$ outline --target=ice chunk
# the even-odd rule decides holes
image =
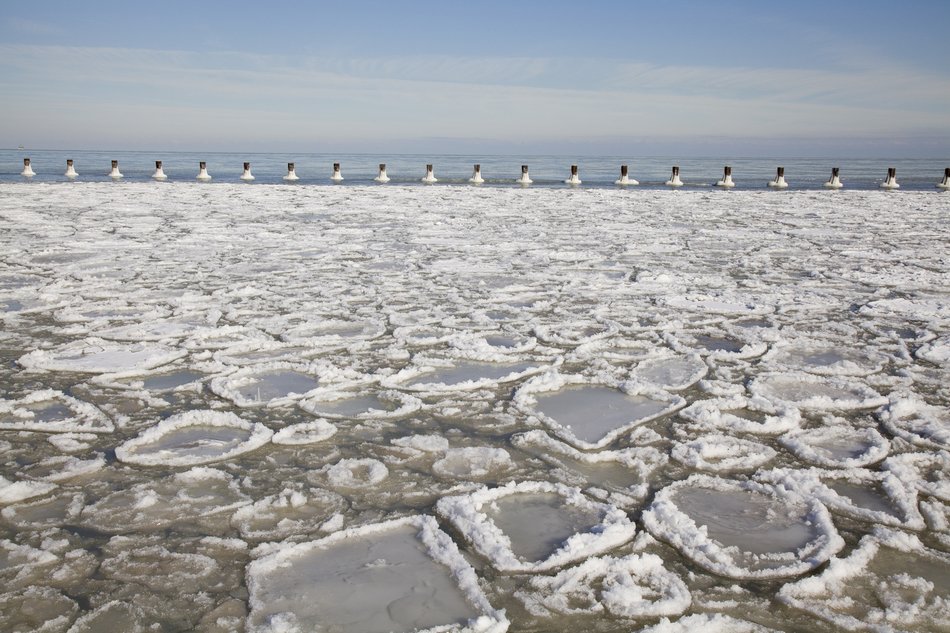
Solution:
[[[246,570],[251,610],[247,622],[249,633],[274,633],[297,630],[318,631],[355,630],[371,633],[468,630],[481,633],[504,633],[508,625],[504,613],[493,609],[479,587],[476,576],[455,545],[431,517],[416,516],[337,532],[320,540],[280,547],[275,551],[252,562]]]
[[[631,447],[615,450],[601,450],[594,452],[584,452],[551,437],[543,430],[533,430],[513,436],[511,441],[513,445],[531,452],[552,465],[562,467],[565,460],[569,460],[571,468],[582,474],[585,482],[595,486],[620,489],[626,494],[640,496],[645,483],[656,469],[665,465],[668,460],[667,455],[652,447]]]
[[[319,370],[310,367],[288,363],[270,363],[238,370],[230,375],[215,377],[210,384],[211,390],[218,395],[230,400],[240,407],[284,406],[313,395],[321,385]]]
[[[90,459],[85,460],[72,456],[56,456],[45,459],[25,468],[22,472],[31,478],[58,483],[97,472],[105,466],[105,457],[101,454],[97,454]]]
[[[931,405],[916,396],[908,396],[892,395],[887,405],[879,414],[884,427],[892,434],[919,446],[940,449],[950,449],[950,411],[945,407]]]
[[[426,453],[441,453],[449,449],[449,443],[447,439],[438,435],[414,435],[393,439],[392,445]]]
[[[753,482],[729,480],[697,474],[668,486],[657,493],[650,507],[643,515],[644,525],[653,536],[674,546],[684,555],[705,569],[732,578],[778,578],[799,575],[822,564],[843,547],[845,543],[838,534],[826,509],[821,503],[786,494],[780,496],[775,488]]]
[[[922,493],[950,503],[950,453],[942,451],[937,453],[907,453],[890,457],[883,464],[884,469],[894,474],[904,482],[914,487]]]
[[[649,359],[642,362],[631,372],[631,379],[653,384],[661,388],[676,391],[684,389],[695,383],[705,376],[708,370],[705,363],[697,354],[688,356],[677,356],[662,358]]]
[[[667,618],[662,618],[658,624],[640,630],[636,633],[693,633],[697,631],[704,633],[773,633],[775,630],[757,624],[722,614],[693,614],[672,622]]]
[[[216,586],[220,586],[224,572],[214,558],[203,554],[174,552],[160,545],[139,545],[137,540],[128,540],[124,537],[113,537],[109,549],[119,549],[115,556],[108,557],[102,562],[99,572],[105,577],[123,582],[143,585],[155,591],[167,593],[180,592],[187,594],[194,593]],[[120,541],[116,548],[116,539]]]
[[[84,506],[84,498],[82,493],[64,491],[39,499],[13,504],[3,508],[2,513],[3,518],[10,523],[22,529],[31,528],[45,529],[75,522]]]
[[[53,350],[36,350],[20,357],[18,363],[26,369],[89,373],[110,373],[148,370],[170,362],[186,355],[186,351],[151,343],[116,343],[94,338],[90,338],[64,345]]]
[[[850,468],[866,466],[882,461],[888,454],[890,442],[873,428],[854,428],[847,420],[834,416],[825,416],[822,420],[822,425],[814,428],[791,431],[779,437],[779,442],[787,449],[801,459],[819,466],[831,468]]]
[[[366,340],[371,340],[382,336],[386,330],[386,326],[384,322],[372,320],[354,321],[339,319],[328,319],[321,321],[301,323],[280,333],[280,339],[289,342],[306,342],[310,344],[328,345],[339,344],[350,344]]]
[[[537,363],[523,362],[502,364],[470,361],[450,361],[431,359],[418,359],[415,364],[381,381],[385,386],[395,389],[404,389],[420,392],[466,391],[495,387],[500,384],[509,383],[540,372],[542,368]]]
[[[269,442],[273,433],[262,424],[247,422],[233,413],[205,410],[195,410],[172,416],[147,429],[137,437],[129,440],[115,449],[116,456],[120,461],[142,465],[191,466],[226,460],[256,449]]]
[[[613,321],[593,320],[582,320],[578,321],[562,321],[555,325],[536,325],[533,330],[536,337],[544,342],[565,347],[576,347],[611,337],[619,331],[619,325]]]
[[[332,419],[356,419],[360,420],[379,419],[391,419],[404,417],[419,410],[422,406],[422,401],[414,396],[393,390],[389,390],[377,393],[330,392],[325,397],[313,398],[300,402],[301,408],[315,415]]]
[[[127,602],[113,600],[78,618],[66,633],[99,633],[103,632],[142,633],[147,633],[149,621],[143,610]]]
[[[111,420],[95,406],[54,390],[44,390],[34,392],[18,400],[0,400],[0,429],[23,430],[46,432],[113,433],[114,426]]]
[[[492,489],[482,489],[467,495],[442,498],[437,504],[437,512],[450,522],[497,569],[504,572],[531,572],[548,570],[607,551],[633,538],[636,528],[624,512],[611,505],[592,501],[575,488],[548,482],[511,483]]]
[[[386,479],[389,474],[388,468],[381,461],[371,458],[352,458],[341,460],[335,464],[325,467],[323,471],[329,484],[336,487],[347,488],[364,488],[376,485]]]
[[[526,587],[515,594],[533,615],[541,617],[554,615],[603,614],[625,618],[643,618],[678,615],[682,613],[690,606],[691,596],[685,584],[676,574],[667,570],[658,556],[650,554],[632,554],[621,558],[594,557],[575,567],[565,569],[554,576],[535,576],[530,578]]]
[[[778,599],[788,605],[812,614],[843,630],[917,631],[950,629],[950,581],[947,571],[950,566],[950,556],[924,547],[917,538],[911,535],[878,529],[874,534],[865,536],[847,558],[834,558],[820,575],[810,577],[782,586],[777,595]]]
[[[79,610],[77,603],[53,588],[38,586],[32,586],[23,590],[0,594],[0,605],[4,605],[0,612],[0,630],[12,633],[63,633],[74,619]]]
[[[847,376],[867,376],[882,371],[888,360],[886,356],[873,350],[858,348],[827,345],[818,345],[808,342],[802,342],[776,347],[762,359],[778,368],[804,371],[813,374]]]
[[[821,377],[803,373],[789,373],[785,374],[767,374],[755,378],[749,386],[751,393],[771,400],[779,405],[788,405],[811,409],[828,410],[841,410],[873,408],[886,404],[887,399],[866,385],[834,377]]]
[[[47,494],[57,488],[56,484],[44,482],[26,480],[13,482],[0,475],[0,504],[8,504]]]
[[[325,420],[319,419],[290,425],[274,433],[271,440],[274,444],[285,445],[302,445],[320,442],[333,436],[337,431],[337,427]]]
[[[0,540],[0,578],[10,579],[18,573],[28,569],[34,569],[38,567],[47,567],[58,562],[58,557],[48,552],[25,545],[20,545],[7,540]]]
[[[500,474],[511,469],[514,465],[507,451],[501,448],[483,447],[466,447],[447,450],[442,458],[434,462],[432,469],[435,474],[443,477],[455,479],[479,479]]]
[[[768,446],[752,441],[719,434],[711,435],[707,434],[700,438],[675,444],[672,449],[671,456],[683,465],[701,470],[717,472],[754,470],[773,459],[777,453]]]
[[[876,472],[860,468],[827,471],[818,469],[783,469],[759,472],[755,478],[795,491],[799,494],[819,500],[833,512],[860,520],[917,530],[924,529],[925,523],[917,508],[917,494],[912,485],[903,481],[890,472]]]
[[[529,381],[520,387],[515,394],[514,403],[519,409],[537,418],[561,438],[581,449],[595,449],[604,447],[624,433],[645,422],[670,413],[686,404],[684,400],[657,389],[635,384],[617,383],[613,384],[595,383],[579,376],[564,376],[557,374],[545,374]]]
[[[950,336],[945,336],[927,343],[923,345],[916,351],[915,356],[920,359],[939,365],[946,365],[950,364]]]
[[[110,494],[83,509],[80,518],[82,524],[107,533],[118,533],[156,530],[171,524],[183,524],[219,514],[232,512],[239,507],[252,503],[250,499],[242,492],[231,476],[221,471],[205,467],[196,468],[151,482],[139,484]]]
[[[313,532],[320,528],[329,518],[345,509],[347,503],[339,494],[316,488],[299,489],[295,488],[285,488],[282,492],[260,499],[253,504],[241,507],[231,516],[231,525],[238,529],[243,538],[276,540],[283,539],[296,534],[304,534]]]
[[[790,405],[777,406],[763,398],[748,399],[740,394],[723,398],[696,401],[680,411],[679,415],[689,421],[701,430],[724,428],[737,433],[750,433],[760,435],[776,435],[799,427],[801,415],[798,409]]]
[[[726,295],[722,296],[715,296],[699,294],[694,294],[675,297],[663,298],[663,304],[675,309],[684,309],[704,313],[711,313],[732,316],[768,315],[774,311],[773,307],[743,297]]]

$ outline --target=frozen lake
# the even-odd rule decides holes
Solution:
[[[443,186],[306,186],[128,182],[0,183],[0,630],[5,631],[538,631],[946,631],[950,621],[950,195],[930,191],[691,191]]]

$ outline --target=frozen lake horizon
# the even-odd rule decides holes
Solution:
[[[950,195],[922,187],[895,195],[875,190],[739,191],[540,187],[201,184],[190,182],[17,182],[0,178],[0,629],[6,631],[308,631],[312,630],[633,631],[941,631],[950,624]]]

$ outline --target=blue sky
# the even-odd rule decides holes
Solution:
[[[303,3],[164,1],[160,2],[79,2],[5,3],[0,28],[0,147],[272,151],[575,153],[950,157],[950,51],[947,10],[940,2],[616,2],[315,2]]]

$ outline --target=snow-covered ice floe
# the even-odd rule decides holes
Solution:
[[[789,431],[778,438],[781,445],[804,461],[826,468],[851,468],[868,466],[881,461],[887,457],[891,443],[875,429],[870,427],[856,428],[846,420],[835,416],[824,416],[821,421],[821,425],[812,428]]]
[[[846,557],[832,559],[823,573],[782,586],[777,595],[778,599],[788,605],[810,613],[843,630],[901,632],[950,630],[950,584],[947,579],[947,568],[950,563],[950,555],[927,548],[913,535],[880,528],[862,538],[858,547]]]
[[[244,505],[250,504],[252,500],[242,492],[232,476],[220,470],[207,467],[197,467],[190,470],[114,492],[83,508],[80,518],[80,524],[108,533],[123,533],[131,531],[153,531],[172,524],[178,525],[225,513],[230,513]]]
[[[109,373],[151,369],[185,356],[188,352],[156,343],[122,343],[106,341],[102,339],[91,338],[61,346],[52,350],[35,350],[21,357],[18,362],[26,369],[85,373]]]
[[[318,443],[330,438],[338,431],[337,427],[326,420],[319,419],[311,421],[293,424],[283,428],[274,433],[270,440],[275,444],[294,446]]]
[[[443,498],[436,505],[438,513],[448,521],[497,569],[504,572],[536,572],[549,570],[605,552],[631,540],[635,535],[636,527],[623,511],[611,505],[594,501],[575,488],[548,482],[513,482],[497,488],[478,490],[470,494]]]
[[[318,397],[301,401],[299,405],[302,409],[314,415],[330,419],[351,419],[362,420],[403,418],[422,408],[422,401],[413,395],[393,390],[385,390],[380,392],[330,391]]]
[[[749,398],[742,395],[732,395],[727,397],[696,401],[678,412],[680,416],[702,430],[723,429],[740,433],[749,433],[759,435],[778,435],[798,428],[801,421],[801,413],[797,407],[786,404],[775,404],[762,397]]]
[[[745,579],[779,578],[800,575],[822,564],[843,547],[844,542],[837,532],[825,507],[819,502],[784,493],[775,487],[748,481],[729,480],[697,474],[668,486],[657,493],[650,507],[643,514],[644,526],[653,536],[674,546],[685,556],[709,571],[732,578]]]
[[[449,359],[423,358],[415,358],[412,365],[382,380],[380,384],[391,389],[401,389],[417,392],[437,392],[470,391],[494,387],[513,382],[542,371],[544,367],[538,363],[527,361],[500,363]]]
[[[223,376],[215,377],[210,384],[211,390],[218,395],[231,401],[238,407],[274,407],[285,406],[315,395],[322,389],[327,389],[325,384],[341,380],[340,372],[325,364],[302,364],[283,362],[272,362],[245,367]]]
[[[757,473],[756,479],[794,491],[804,497],[820,500],[832,512],[878,525],[887,525],[919,531],[926,526],[918,508],[917,490],[912,483],[906,482],[888,471],[878,472],[860,468],[827,470],[817,469],[790,469],[783,468]]]
[[[706,375],[708,368],[699,355],[675,356],[648,359],[641,362],[631,372],[632,379],[653,385],[661,389],[676,391],[683,390],[697,382]]]
[[[564,440],[581,449],[596,449],[605,447],[621,435],[644,423],[675,411],[686,404],[684,399],[656,388],[637,383],[609,382],[549,371],[523,384],[515,393],[513,403],[524,413],[533,416]]]
[[[263,446],[271,440],[273,432],[262,424],[247,422],[233,413],[207,410],[195,410],[173,416],[147,429],[138,436],[117,447],[115,451],[118,460],[128,463],[151,466],[192,466],[230,459]]]
[[[538,575],[530,577],[526,588],[514,594],[534,616],[607,614],[621,618],[645,618],[680,615],[691,605],[691,595],[684,582],[674,573],[666,569],[661,558],[652,554],[631,554],[620,558],[609,557],[594,557],[575,567],[566,568],[553,576]]]
[[[778,373],[757,376],[748,387],[752,394],[768,399],[779,405],[786,405],[809,409],[831,410],[868,409],[878,407],[887,403],[887,399],[872,388],[864,384],[837,377],[822,377],[804,373]]]
[[[763,361],[776,369],[797,370],[819,375],[840,376],[867,376],[881,371],[889,359],[885,355],[877,351],[829,344],[816,344],[807,340],[794,343],[787,342],[775,347],[763,357]]]
[[[309,630],[359,630],[367,633],[469,631],[480,633],[504,633],[509,625],[504,613],[492,607],[483,592],[473,569],[432,517],[421,515],[343,530],[316,541],[275,545],[273,550],[250,563],[246,572],[250,606],[247,628],[252,633],[273,633]]]
[[[776,630],[758,624],[722,614],[694,614],[672,621],[665,617],[658,624],[641,629],[636,633],[692,633],[699,631],[706,633],[771,633]]]
[[[704,435],[699,438],[675,444],[670,455],[681,464],[704,471],[722,472],[731,471],[754,470],[772,460],[777,455],[773,449],[761,443],[716,433],[715,435]]]
[[[48,389],[35,392],[14,401],[0,400],[0,429],[35,431],[51,433],[110,433],[114,431],[114,424],[104,413],[92,404],[78,400],[59,391]]]
[[[294,487],[285,489],[279,493],[265,497],[251,504],[239,508],[231,517],[231,525],[238,529],[243,538],[259,540],[264,539],[273,540],[282,539],[298,534],[304,534],[325,529],[347,505],[343,497],[333,492],[317,488]]]
[[[892,395],[887,405],[879,414],[882,423],[887,431],[909,442],[923,447],[941,449],[950,449],[950,409],[929,404],[921,398],[913,396]]]

